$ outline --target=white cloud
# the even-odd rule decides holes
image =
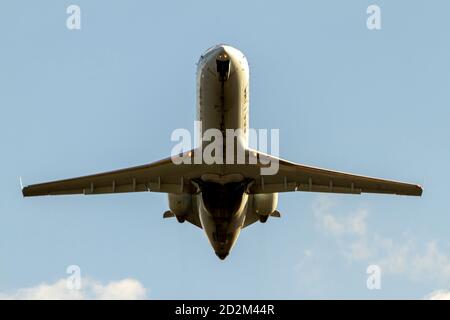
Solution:
[[[439,290],[432,292],[432,293],[425,297],[425,299],[432,300],[450,300],[450,291],[440,290]]]
[[[431,241],[427,243],[425,252],[422,254],[416,254],[412,256],[411,262],[414,266],[413,270],[421,275],[427,275],[429,278],[437,280],[442,279],[447,283],[450,281],[450,260],[447,255],[442,252],[439,248],[436,241]]]
[[[143,286],[139,281],[132,279],[125,279],[120,281],[114,282],[109,282],[107,285],[95,284],[94,289],[95,295],[97,299],[134,299],[132,300],[141,299],[145,299],[147,290]]]
[[[340,253],[350,260],[371,264],[376,264],[381,267],[383,274],[400,275],[406,276],[410,279],[418,282],[431,281],[441,285],[450,285],[450,259],[439,247],[436,241],[430,241],[418,244],[410,237],[403,236],[399,239],[394,239],[379,234],[370,230],[367,226],[368,210],[364,209],[355,210],[344,215],[333,214],[334,203],[328,197],[320,196],[314,204],[313,209],[315,219],[320,228],[327,236],[331,236]]]
[[[361,209],[350,215],[340,216],[330,213],[334,206],[334,203],[327,197],[320,196],[313,206],[314,215],[320,227],[327,233],[335,236],[352,235],[365,236],[367,229],[366,224],[367,210]]]
[[[415,281],[420,282],[431,281],[438,284],[445,285],[450,284],[450,260],[448,256],[441,251],[436,241],[429,241],[421,245],[417,245],[414,241],[410,240],[404,241],[404,243],[390,239],[378,236],[374,236],[372,245],[377,254],[370,258],[382,268],[383,272],[387,274],[404,275]]]
[[[15,292],[10,294],[0,293],[0,299],[36,300],[60,300],[100,299],[145,299],[147,295],[147,291],[143,285],[137,280],[129,278],[117,281],[112,281],[106,284],[87,278],[83,278],[81,282],[81,287],[79,290],[73,289],[69,289],[67,283],[67,279],[61,279],[51,284],[43,283],[33,287],[19,289]]]

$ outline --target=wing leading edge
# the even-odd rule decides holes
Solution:
[[[103,194],[147,191],[171,193],[191,193],[195,191],[189,180],[199,176],[198,173],[201,165],[197,165],[181,164],[177,165],[173,163],[170,157],[165,159],[148,164],[119,170],[84,176],[80,177],[37,184],[26,186],[22,189],[23,196],[28,197],[33,196],[56,195],[85,194],[83,195]]]
[[[291,162],[258,152],[258,157],[265,158],[264,164],[271,161],[278,161],[279,167],[278,172],[274,175],[260,176],[256,178],[251,190],[252,193],[266,193],[277,192],[300,191],[353,194],[369,193],[390,194],[416,196],[422,196],[423,188],[419,185],[377,178],[358,175],[303,165]]]
[[[351,194],[370,193],[391,194],[417,196],[422,196],[422,187],[418,185],[346,173],[297,164],[253,150],[247,150],[246,155],[246,164],[229,164],[225,165],[215,164],[174,164],[170,157],[150,164],[97,174],[27,186],[21,190],[25,197],[33,196],[52,195],[83,194],[84,195],[146,191],[172,193],[195,193],[196,189],[190,180],[201,177],[206,174],[213,174],[221,176],[231,174],[239,174],[246,178],[250,178],[255,181],[248,190],[250,194],[300,191],[338,193]],[[261,175],[261,169],[269,166],[277,161],[279,170],[273,175]],[[250,157],[258,157],[256,164],[249,164]],[[188,151],[184,156],[191,156],[193,151]]]

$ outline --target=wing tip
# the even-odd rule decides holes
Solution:
[[[31,196],[30,195],[28,191],[28,187],[22,187],[21,192],[22,192],[22,196],[25,197]]]
[[[27,186],[24,187],[23,183],[22,178],[23,177],[19,176],[19,180],[21,191],[23,197],[26,197],[27,195],[27,191],[26,193]]]
[[[422,196],[423,192],[423,187],[420,185],[416,185],[417,192],[417,196]]]
[[[421,197],[423,193],[423,187],[420,185],[412,185],[412,188],[404,193],[398,193],[401,195],[416,196]]]

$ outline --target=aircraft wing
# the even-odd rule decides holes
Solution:
[[[80,194],[86,195],[146,191],[172,193],[196,193],[196,187],[189,181],[195,178],[199,178],[207,174],[221,176],[232,174],[238,174],[243,177],[252,179],[253,183],[248,190],[249,194],[301,191],[356,194],[365,193],[376,193],[421,196],[422,188],[418,185],[356,175],[297,164],[249,149],[246,153],[246,164],[209,165],[205,164],[174,164],[170,157],[150,164],[97,174],[27,186],[22,189],[23,196],[30,196]],[[275,175],[261,175],[261,169],[269,167],[271,162],[278,162],[279,168]],[[183,157],[191,157],[193,150],[183,154]],[[250,157],[257,157],[255,164],[250,164]]]
[[[23,196],[27,197],[32,196],[55,195],[83,194],[85,195],[149,191],[171,193],[194,193],[196,190],[189,180],[193,178],[199,177],[204,169],[203,165],[187,164],[173,164],[171,157],[148,164],[119,170],[85,176],[80,177],[37,184],[27,186],[22,189]],[[216,171],[213,165],[209,170]],[[183,155],[191,154],[191,151]]]
[[[318,168],[294,163],[255,151],[249,151],[255,154],[258,154],[258,158],[265,158],[264,163],[271,161],[278,161],[279,165],[279,171],[274,175],[261,175],[255,170],[255,166],[247,168],[245,176],[250,178],[254,178],[255,182],[250,189],[250,193],[269,193],[295,191],[304,191],[353,194],[368,193],[393,194],[401,195],[422,196],[422,187],[418,185],[358,175]],[[268,165],[261,165],[258,160],[256,167],[268,167]]]

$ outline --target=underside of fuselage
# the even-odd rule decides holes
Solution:
[[[199,193],[197,196],[198,212],[202,226],[216,254],[220,259],[224,259],[229,253],[235,243],[246,218],[248,206],[248,195],[245,191],[251,182],[248,178],[240,182],[233,182],[222,184],[215,182],[206,182],[201,179],[197,179],[193,181],[199,189]]]
[[[248,66],[245,56],[237,49],[224,45],[218,45],[206,51],[199,61],[197,73],[197,91],[198,95],[197,108],[197,120],[201,121],[203,132],[209,129],[219,129],[224,138],[223,143],[223,155],[225,155],[226,143],[225,135],[227,129],[242,130],[242,135],[235,141],[239,148],[245,148],[247,144],[248,112],[248,83],[249,77]],[[251,181],[242,177],[232,182],[226,182],[208,181],[201,178],[194,180],[199,190],[197,201],[198,212],[201,224],[215,252],[219,258],[224,259],[229,253],[237,238],[246,218],[248,196],[245,191]]]
[[[239,149],[246,149],[248,145],[248,91],[249,73],[247,60],[240,51],[232,47],[224,45],[217,45],[207,50],[201,57],[198,63],[197,76],[197,119],[201,124],[201,137],[208,129],[219,130],[223,138],[221,147],[223,154],[223,163],[225,163],[227,141],[225,137],[227,129],[237,130],[238,134],[233,140],[233,151],[236,156]],[[249,214],[249,208],[253,207],[248,201],[249,197],[247,190],[253,180],[245,178],[241,175],[223,175],[203,174],[202,176],[191,180],[198,192],[194,195],[169,195],[169,206],[172,212],[177,211],[175,215],[180,222],[188,221],[202,228],[207,236],[217,256],[221,259],[225,259],[234,245],[243,226],[255,222],[258,218]],[[197,142],[204,149],[208,143],[202,140]],[[223,164],[224,171],[227,164]]]

